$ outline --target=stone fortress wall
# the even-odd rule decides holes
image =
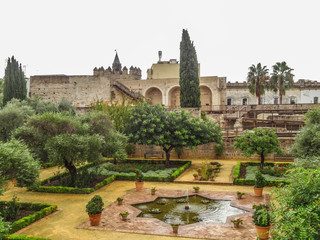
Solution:
[[[106,101],[121,101],[124,97],[128,98],[132,97],[130,93],[137,93],[149,99],[153,105],[160,104],[170,108],[180,108],[179,79],[179,64],[177,60],[173,59],[169,61],[160,61],[147,70],[147,79],[141,81],[141,69],[136,67],[122,68],[117,53],[112,67],[104,68],[94,68],[93,75],[76,76],[56,75],[30,76],[30,97],[38,95],[47,100],[60,101],[61,98],[67,98],[72,101],[75,105],[84,107],[100,98]],[[227,82],[226,77],[210,76],[206,77],[200,77],[200,83],[202,110],[210,111],[215,110],[213,106],[226,105],[249,105],[258,103],[257,97],[249,93],[246,82],[236,83]],[[283,96],[283,104],[308,103],[312,103],[319,102],[320,94],[320,82],[305,80],[300,80],[295,83],[293,88],[287,91],[285,96]],[[262,104],[278,104],[279,98],[278,94],[268,90],[262,97]],[[199,65],[199,74],[200,72],[200,63]]]

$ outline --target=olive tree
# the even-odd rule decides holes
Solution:
[[[282,154],[280,146],[280,142],[278,141],[276,133],[272,129],[268,129],[257,128],[250,132],[246,131],[244,135],[236,137],[234,144],[235,149],[240,149],[245,157],[249,157],[255,154],[261,155],[260,156],[261,163],[260,166],[263,169],[264,165],[265,156],[270,153],[275,153]]]
[[[293,145],[290,150],[291,153],[294,154],[295,159],[294,160],[297,166],[307,168],[313,168],[315,169],[320,168],[320,108],[308,111],[306,115],[306,125],[295,138],[295,141]]]
[[[102,136],[96,134],[94,135],[84,135],[84,136],[76,134],[60,134],[48,140],[44,148],[48,151],[48,154],[50,161],[54,162],[61,166],[65,167],[69,171],[71,178],[71,186],[75,186],[75,182],[77,177],[77,172],[76,165],[81,164],[86,162],[90,162],[101,161],[103,158],[101,153],[104,141]]]
[[[20,101],[16,99],[13,99],[9,102],[8,102],[4,108],[0,110],[0,141],[8,141],[11,137],[11,136],[15,129],[23,125],[27,120],[30,116],[35,115],[33,110],[30,106],[29,107],[25,101],[20,102]]]
[[[31,186],[37,179],[39,175],[40,171],[40,163],[36,160],[35,160],[25,144],[17,140],[13,139],[7,142],[0,142],[0,173],[1,177],[0,182],[3,186],[5,180],[12,179],[16,179],[19,187]]]
[[[29,118],[25,125],[17,129],[14,134],[14,137],[21,140],[27,144],[29,148],[41,162],[48,162],[48,156],[47,152],[44,147],[47,141],[51,138],[60,134],[68,133],[72,134],[76,134],[80,131],[86,131],[82,130],[82,126],[79,122],[76,117],[72,116],[64,115],[63,113],[45,112],[45,113],[38,115],[33,116]]]
[[[220,130],[220,127],[216,124],[210,121],[202,121],[200,118],[192,117],[189,112],[184,110],[180,111],[174,111],[170,112],[161,106],[152,106],[146,103],[139,103],[133,111],[127,126],[127,133],[131,142],[140,144],[155,145],[161,146],[166,155],[166,166],[169,166],[170,162],[170,153],[173,148],[184,147],[193,148],[198,145],[214,142],[221,143],[222,141]]]

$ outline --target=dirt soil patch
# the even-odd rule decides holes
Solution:
[[[239,178],[241,178],[245,179],[246,175],[246,166],[242,164],[240,166],[240,171]]]

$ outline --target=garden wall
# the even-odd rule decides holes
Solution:
[[[207,144],[198,146],[194,149],[183,148],[183,152],[181,156],[182,159],[216,159],[214,147],[214,143]],[[224,154],[222,157],[224,159],[247,159],[241,154],[241,150],[237,149],[234,149],[233,144],[233,140],[229,140],[224,142],[226,143],[225,147]],[[133,156],[135,158],[144,158],[144,153],[148,151],[162,151],[162,148],[158,146],[153,146],[141,145],[135,144],[135,152]],[[285,154],[287,154],[289,149],[294,142],[294,138],[288,137],[282,137],[278,138],[281,144],[281,147]],[[178,156],[173,149],[171,152],[171,159],[178,159]],[[266,160],[273,160],[275,155],[270,154],[266,156]],[[248,159],[255,159],[260,160],[260,156],[254,155]],[[161,157],[158,153],[155,157]],[[150,155],[146,156],[149,158]],[[165,153],[164,156],[165,159]]]

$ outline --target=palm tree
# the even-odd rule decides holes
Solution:
[[[266,66],[261,67],[261,63],[258,63],[256,67],[254,64],[250,67],[249,66],[249,70],[247,78],[248,84],[249,82],[248,88],[251,94],[256,95],[256,96],[258,99],[258,103],[260,106],[261,102],[261,95],[263,95],[265,91],[266,83],[266,82],[269,78],[268,74],[269,70]]]
[[[273,70],[272,74],[269,88],[275,92],[279,90],[279,94],[280,104],[282,104],[282,98],[285,94],[288,89],[292,88],[294,82],[293,77],[295,76],[291,72],[294,70],[287,66],[287,64],[284,60],[282,63],[278,62],[274,65],[272,66]]]

